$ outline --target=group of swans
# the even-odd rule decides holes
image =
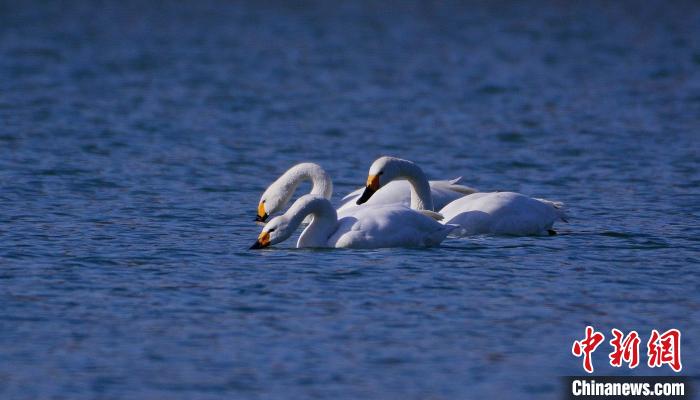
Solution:
[[[472,188],[458,184],[460,179],[436,181],[429,181],[420,167],[411,161],[385,156],[376,160],[370,167],[366,186],[351,193],[343,199],[343,204],[336,210],[330,202],[333,186],[330,176],[317,164],[303,163],[293,166],[265,190],[259,202],[256,221],[266,222],[270,216],[283,210],[302,181],[310,180],[312,184],[311,192],[298,198],[286,212],[268,220],[251,249],[262,248],[279,243],[289,238],[303,222],[309,223],[298,239],[297,247],[379,248],[388,247],[427,247],[439,245],[449,234],[464,236],[477,234],[526,235],[554,234],[552,227],[557,220],[567,221],[561,203],[528,197],[515,192],[497,192],[481,193]]]

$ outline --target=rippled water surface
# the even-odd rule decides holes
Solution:
[[[700,6],[691,2],[568,3],[356,4],[297,4],[213,2],[0,2],[0,395],[3,399],[224,398],[371,398],[394,399],[559,398],[561,376],[582,373],[581,361],[569,353],[588,323],[609,335],[610,328],[639,331],[645,341],[651,329],[681,328],[684,374],[700,374],[700,224]],[[511,190],[567,203],[571,223],[558,225],[559,236],[534,238],[480,237],[447,240],[440,249],[294,250],[294,239],[266,251],[247,251],[261,228],[252,222],[260,194],[271,181],[297,161],[316,161],[334,177],[335,200],[363,183],[372,159],[387,154],[413,159],[435,180],[458,177],[483,190]],[[607,365],[607,345],[593,355],[596,372],[607,374],[669,374],[671,369],[614,370]]]

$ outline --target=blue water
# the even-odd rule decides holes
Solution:
[[[570,354],[572,342],[581,338],[588,323],[611,338],[610,329],[637,330],[642,337],[642,365],[633,371],[607,366],[608,343],[593,354],[596,374],[672,374],[669,367],[653,370],[646,366],[645,344],[651,330],[681,329],[684,375],[700,375],[700,5],[690,2],[582,2],[421,4],[367,2],[294,4],[203,1],[175,2],[0,2],[0,397],[4,399],[137,399],[302,398],[381,399],[560,398],[562,376],[583,374],[581,361]],[[293,239],[265,251],[248,251],[261,228],[252,222],[261,192],[296,161],[316,161],[334,177],[335,200],[363,183],[372,160],[386,154],[415,160],[434,180],[464,176],[465,182],[482,190],[511,190],[567,203],[571,218],[554,237],[521,238],[485,236],[446,240],[439,249],[295,250]]]

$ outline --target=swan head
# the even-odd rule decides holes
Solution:
[[[401,173],[400,166],[398,162],[400,159],[387,156],[383,156],[374,161],[370,167],[365,189],[361,196],[357,201],[356,204],[363,204],[378,190],[384,185],[400,177]]]
[[[294,230],[290,227],[288,218],[284,215],[280,215],[271,219],[263,228],[257,239],[250,249],[260,249],[282,242],[291,236]]]
[[[266,222],[269,216],[278,212],[287,204],[293,194],[293,190],[291,190],[286,186],[284,182],[276,181],[267,188],[260,199],[255,220],[257,222]]]

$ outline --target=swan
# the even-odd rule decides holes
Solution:
[[[477,234],[520,235],[532,235],[557,234],[552,228],[557,219],[567,222],[562,203],[533,198],[515,192],[492,192],[488,193],[475,193],[456,199],[440,209],[439,213],[444,216],[444,223],[460,225],[453,233],[461,236]],[[418,210],[433,210],[434,204],[427,183],[427,179],[421,168],[413,162],[397,158],[384,156],[376,160],[370,167],[366,187],[361,197],[357,200],[357,204],[363,204],[385,183],[395,180],[407,180],[411,186],[411,208]]]
[[[452,225],[443,225],[432,218],[432,211],[427,215],[399,204],[379,205],[361,207],[351,216],[338,219],[336,211],[328,199],[315,195],[307,194],[298,198],[284,214],[274,217],[265,225],[251,249],[258,249],[279,243],[289,238],[307,216],[313,215],[312,221],[304,230],[298,240],[296,248],[312,247],[351,248],[421,247],[438,246],[456,226]]]
[[[309,180],[313,183],[310,193],[330,200],[333,190],[332,180],[327,172],[316,163],[304,162],[291,167],[267,188],[262,195],[259,202],[255,221],[264,222],[272,215],[280,211],[287,205],[300,183]],[[430,181],[431,194],[434,201],[441,207],[462,196],[476,192],[475,189],[458,184],[461,178],[452,180]],[[400,203],[409,206],[411,193],[410,185],[404,181],[389,182],[370,199],[367,203],[372,205]],[[350,215],[358,208],[356,201],[362,194],[363,187],[343,197],[343,203],[338,210],[339,217]],[[308,218],[305,222],[309,222]]]

